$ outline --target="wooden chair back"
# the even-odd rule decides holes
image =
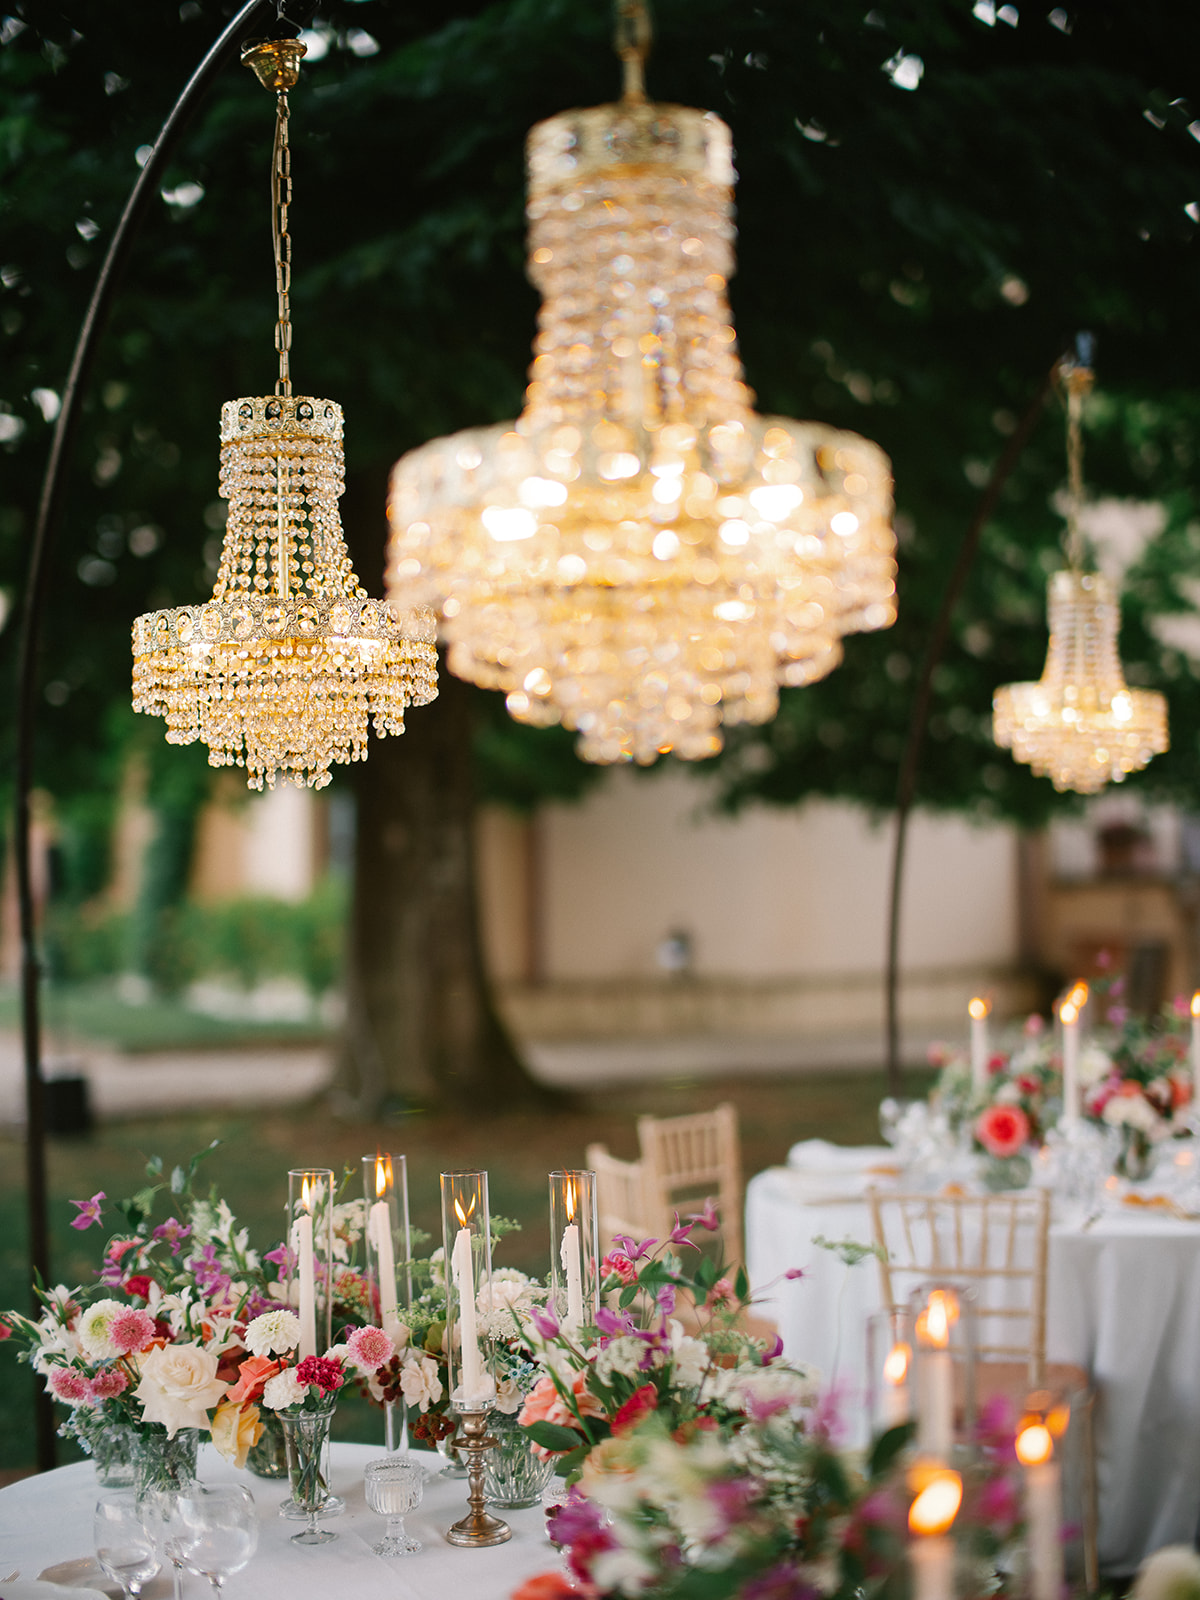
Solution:
[[[742,1263],[742,1211],[743,1197],[737,1114],[734,1105],[725,1103],[708,1112],[668,1118],[640,1117],[637,1124],[644,1180],[648,1224],[651,1235],[662,1238],[671,1231],[675,1211],[684,1214],[703,1205],[704,1200],[711,1197],[718,1202],[722,1245],[726,1261],[733,1266]]]
[[[875,1244],[880,1248],[879,1266],[885,1306],[901,1305],[920,1281],[933,1279],[972,1288],[976,1303],[976,1357],[982,1361],[1027,1362],[1030,1388],[1041,1388],[1045,1367],[1047,1241],[1050,1216],[1048,1191],[980,1196],[952,1194],[890,1194],[871,1188],[868,1193]]]
[[[601,1248],[606,1253],[611,1249],[614,1236],[621,1234],[640,1239],[652,1233],[646,1207],[643,1163],[626,1161],[612,1156],[604,1144],[592,1144],[586,1148],[586,1166],[596,1173],[598,1222]]]

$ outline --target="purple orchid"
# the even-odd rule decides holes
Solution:
[[[674,1284],[666,1284],[659,1288],[656,1295],[656,1302],[661,1312],[666,1316],[672,1315],[676,1307],[676,1290]]]
[[[534,1327],[541,1337],[548,1340],[557,1338],[561,1329],[553,1306],[548,1305],[543,1308],[533,1308],[530,1313],[530,1319]]]
[[[274,1250],[266,1253],[263,1259],[279,1267],[281,1278],[290,1276],[295,1269],[297,1262],[297,1258],[295,1254],[286,1243],[281,1242]]]
[[[602,1306],[597,1309],[595,1316],[595,1324],[601,1334],[610,1337],[635,1333],[635,1326],[631,1316],[626,1312],[616,1313]]]
[[[719,1512],[721,1521],[704,1542],[715,1545],[725,1538],[732,1527],[747,1520],[749,1507],[759,1491],[759,1484],[753,1479],[746,1476],[733,1479],[714,1480],[706,1486],[705,1497]]]
[[[710,1232],[717,1232],[720,1226],[717,1202],[711,1197],[707,1197],[703,1204],[703,1208],[700,1212],[691,1214],[686,1219],[690,1224],[697,1225]]]
[[[786,1270],[783,1276],[786,1281],[795,1281],[805,1278],[808,1274],[808,1269],[793,1267]]]
[[[656,1238],[651,1238],[639,1243],[629,1236],[623,1235],[614,1235],[613,1240],[614,1245],[625,1255],[630,1262],[636,1262],[644,1256],[648,1256],[659,1242]]]
[[[151,1238],[156,1241],[165,1240],[169,1243],[171,1254],[176,1257],[179,1253],[181,1241],[190,1236],[191,1232],[191,1227],[180,1222],[177,1218],[171,1217],[154,1229]]]
[[[693,1248],[699,1249],[689,1237],[696,1222],[690,1219],[682,1224],[678,1212],[674,1212],[674,1226],[665,1243],[669,1245],[689,1245]]]
[[[770,1347],[762,1352],[761,1365],[765,1366],[777,1359],[783,1354],[783,1340],[777,1332]]]
[[[185,1265],[193,1272],[198,1289],[211,1299],[215,1299],[229,1289],[232,1279],[223,1269],[217,1259],[215,1246],[210,1242],[201,1254],[188,1260]]]
[[[71,1221],[71,1226],[79,1230],[84,1230],[92,1224],[100,1222],[101,1207],[100,1203],[107,1197],[104,1191],[99,1191],[90,1199],[83,1202],[71,1201],[70,1203],[78,1208],[80,1214]]]

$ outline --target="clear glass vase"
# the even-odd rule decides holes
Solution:
[[[284,1516],[305,1519],[305,1529],[293,1536],[293,1542],[304,1544],[325,1543],[337,1536],[330,1531],[317,1528],[318,1517],[343,1509],[344,1503],[331,1494],[329,1460],[330,1429],[336,1404],[334,1396],[329,1398],[317,1409],[278,1416],[283,1432],[291,1497],[281,1509]]]
[[[279,1480],[288,1477],[287,1462],[283,1427],[277,1414],[265,1408],[260,1408],[260,1414],[263,1430],[258,1442],[250,1447],[246,1460],[247,1469],[258,1477],[270,1480]]]
[[[1146,1131],[1125,1123],[1121,1129],[1121,1146],[1115,1162],[1115,1171],[1117,1175],[1131,1182],[1143,1181],[1151,1175],[1155,1160],[1156,1150]]]
[[[985,1156],[981,1164],[982,1176],[985,1187],[991,1192],[1000,1192],[1023,1189],[1030,1185],[1032,1177],[1032,1164],[1028,1155],[1023,1152],[1016,1155],[1007,1157]]]
[[[96,1469],[98,1485],[107,1488],[132,1487],[136,1481],[140,1438],[140,1430],[131,1424],[110,1422],[88,1431],[82,1438],[90,1450]]]
[[[535,1455],[532,1441],[517,1422],[516,1415],[493,1412],[488,1421],[488,1433],[496,1438],[497,1443],[484,1457],[484,1483],[486,1498],[490,1504],[507,1509],[520,1509],[540,1504],[543,1492],[554,1475],[555,1458]]]
[[[199,1434],[197,1429],[181,1429],[170,1439],[162,1426],[156,1424],[140,1429],[136,1457],[136,1485],[139,1495],[156,1492],[177,1492],[195,1483]]]
[[[469,1471],[462,1462],[454,1445],[455,1434],[451,1434],[446,1437],[437,1439],[435,1447],[439,1458],[443,1464],[441,1476],[446,1479],[466,1479]]]

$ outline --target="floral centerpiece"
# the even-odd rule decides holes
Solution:
[[[48,1391],[70,1411],[61,1433],[74,1436],[87,1452],[96,1454],[101,1471],[119,1474],[118,1457],[135,1443],[151,1476],[155,1458],[168,1476],[193,1472],[197,1431],[211,1431],[216,1447],[231,1452],[241,1448],[241,1439],[229,1435],[223,1405],[242,1351],[242,1331],[247,1318],[269,1303],[263,1292],[260,1260],[227,1204],[217,1196],[198,1197],[194,1190],[196,1170],[206,1151],[164,1178],[160,1159],[149,1162],[146,1187],[110,1208],[120,1225],[104,1248],[95,1286],[38,1290],[43,1312],[35,1319],[11,1310],[0,1319],[0,1332],[23,1343],[21,1357],[45,1378]],[[99,1192],[86,1201],[75,1201],[77,1230],[104,1224],[106,1194]],[[164,1194],[170,1198],[171,1214],[156,1224],[153,1212]]]
[[[572,1486],[565,1502],[548,1513],[551,1539],[565,1551],[570,1577],[546,1573],[524,1585],[515,1600],[655,1596],[657,1600],[702,1600],[723,1595],[748,1600],[809,1600],[877,1593],[903,1573],[908,1496],[899,1465],[913,1430],[907,1423],[882,1435],[863,1459],[838,1448],[835,1407],[819,1396],[814,1374],[783,1359],[779,1343],[755,1338],[742,1327],[750,1299],[744,1273],[730,1275],[701,1257],[687,1270],[680,1253],[691,1246],[691,1231],[710,1218],[707,1211],[674,1228],[666,1242],[622,1240],[604,1263],[604,1292],[617,1300],[578,1335],[563,1330],[548,1312],[534,1314],[544,1375],[521,1412],[522,1423]],[[1005,1453],[986,1441],[979,1468],[969,1485],[973,1551],[990,1572],[1001,1549],[1014,1538],[1020,1501],[1010,1430]],[[686,1331],[675,1311],[686,1311],[693,1332]],[[995,1592],[1000,1585],[990,1580],[978,1592]]]
[[[1191,1107],[1192,1081],[1188,1062],[1190,1007],[1180,996],[1152,1020],[1130,1015],[1118,1005],[1109,1004],[1108,1018],[1114,1030],[1102,1045],[1084,1051],[1080,1069],[1084,1114],[1101,1128],[1115,1129],[1121,1138],[1115,1166],[1119,1175],[1132,1179],[1147,1176],[1155,1146],[1183,1130],[1185,1112]],[[1107,985],[1107,995],[1120,994],[1119,979]]]

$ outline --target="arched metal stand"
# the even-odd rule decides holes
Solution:
[[[19,651],[14,822],[21,952],[21,996],[26,1118],[26,1183],[30,1263],[34,1273],[43,1283],[51,1282],[46,1184],[44,1083],[41,1060],[40,979],[32,879],[30,804],[33,781],[35,709],[38,659],[50,557],[63,503],[65,474],[78,429],[79,414],[102,333],[133,242],[148,205],[160,188],[163,170],[209,86],[236,53],[256,12],[276,9],[272,0],[248,0],[209,49],[173,106],[132,189],[102,265],[78,337],[53,437],[35,522],[23,608]],[[40,1379],[35,1378],[37,1457],[39,1471],[56,1464],[53,1407]]]

